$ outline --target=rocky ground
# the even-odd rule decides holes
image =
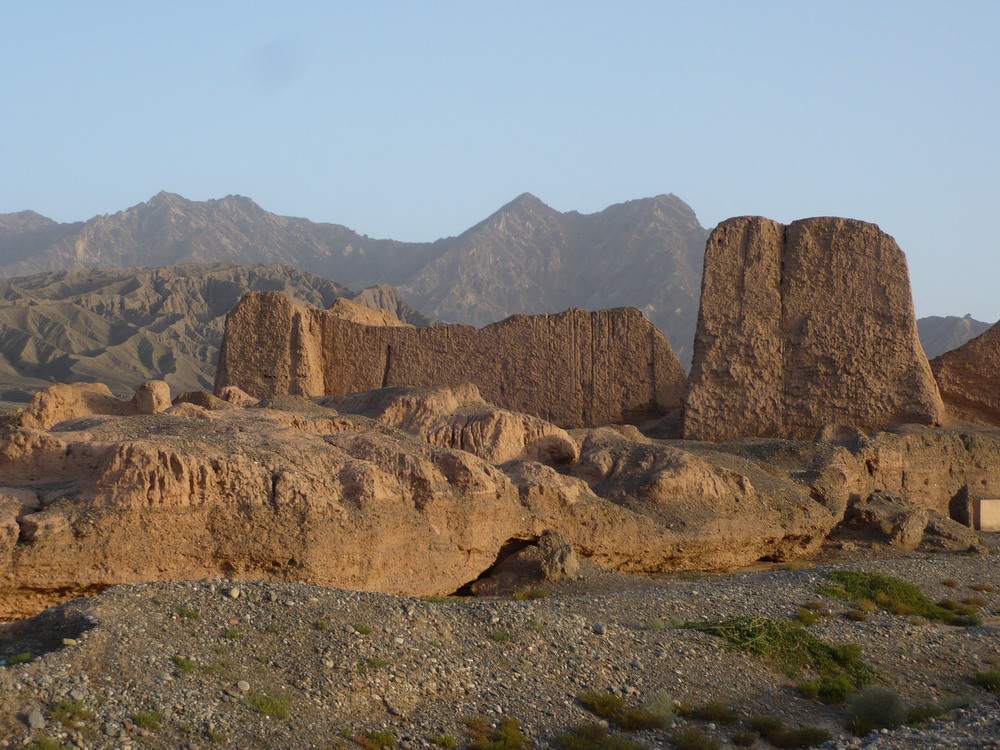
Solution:
[[[931,748],[1000,748],[1000,708],[996,696],[970,683],[971,676],[1000,664],[1000,539],[987,539],[995,554],[901,553],[878,547],[849,552],[829,552],[814,565],[769,566],[725,575],[678,574],[662,578],[634,578],[585,565],[582,579],[548,586],[548,596],[532,599],[471,598],[432,600],[348,591],[304,584],[222,580],[116,586],[95,598],[73,601],[6,628],[0,639],[0,734],[2,747],[145,748],[293,748],[376,747],[392,738],[405,750],[471,742],[464,719],[481,715],[494,725],[504,716],[521,720],[528,743],[540,748],[557,746],[556,736],[595,718],[577,700],[588,689],[613,692],[637,706],[668,693],[672,700],[693,707],[722,699],[742,718],[776,714],[790,727],[810,725],[827,729],[833,737],[826,747]],[[809,630],[827,643],[857,642],[882,681],[896,689],[909,704],[947,701],[965,705],[926,725],[855,737],[845,728],[847,709],[798,696],[794,677],[754,656],[728,649],[718,637],[678,627],[678,623],[750,616],[789,619],[807,602],[819,602],[827,613]],[[848,603],[817,594],[832,569],[877,571],[907,579],[935,600],[980,597],[981,626],[959,628],[876,610],[863,623],[847,620]],[[746,726],[687,716],[678,717],[671,728],[628,733],[612,730],[649,748],[673,748],[678,731],[695,726],[727,747],[734,732]]]

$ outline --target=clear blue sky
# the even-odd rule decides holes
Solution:
[[[373,236],[422,241],[460,232],[525,190],[558,209],[591,212],[623,200],[671,192],[688,202],[707,228],[732,215],[760,214],[784,221],[815,215],[841,215],[875,222],[897,239],[909,256],[918,314],[971,314],[991,322],[1000,318],[1000,239],[994,224],[1000,203],[1000,2],[841,1],[747,2],[615,2],[542,0],[481,2],[14,2],[5,4],[0,34],[0,213],[30,208],[64,222],[122,210],[166,189],[196,200],[243,193],[271,211],[346,225]]]

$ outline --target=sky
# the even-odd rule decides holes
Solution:
[[[1000,2],[894,0],[769,2],[544,0],[479,2],[133,2],[15,0],[5,5],[0,43],[0,213],[31,209],[57,220],[74,221],[126,209],[165,189],[198,201],[241,193],[273,212],[341,224],[371,236],[418,242],[460,233],[524,191],[559,210],[598,211],[613,203],[669,192],[685,200],[708,228],[731,216],[757,214],[783,221],[832,214],[871,221],[896,238],[908,257],[918,315],[966,314],[991,322],[1000,319],[1000,237],[992,225],[1000,204]]]

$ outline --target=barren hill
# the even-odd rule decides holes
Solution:
[[[481,326],[516,313],[558,312],[570,307],[597,309],[625,306],[640,307],[666,335],[685,365],[690,359],[706,230],[700,226],[691,208],[672,194],[615,204],[597,213],[558,212],[526,193],[463,233],[428,244],[373,239],[342,226],[275,215],[240,195],[196,203],[163,191],[150,200],[120,212],[72,224],[58,224],[32,212],[0,215],[0,276],[12,276],[76,267],[160,266],[185,262],[282,263],[331,278],[356,289],[385,283],[395,285],[415,308],[446,320]]]
[[[25,400],[28,392],[56,381],[106,381],[118,393],[130,392],[142,380],[164,378],[176,391],[211,387],[225,315],[248,290],[278,290],[306,305],[327,307],[338,297],[356,297],[353,291],[327,279],[284,265],[248,265],[189,263],[158,268],[74,269],[0,281],[0,400]],[[406,305],[390,287],[365,290],[357,295],[358,301],[371,306],[385,306],[406,322],[424,326],[432,322]]]

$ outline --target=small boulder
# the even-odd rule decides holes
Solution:
[[[170,389],[168,384],[161,380],[148,380],[141,384],[134,394],[130,406],[131,413],[148,415],[162,412],[171,407]]]
[[[237,386],[226,386],[218,390],[217,396],[223,400],[241,407],[249,407],[258,404],[258,399],[254,398]]]
[[[929,511],[923,546],[933,549],[956,551],[976,550],[979,546],[979,539],[975,530],[934,511]]]

